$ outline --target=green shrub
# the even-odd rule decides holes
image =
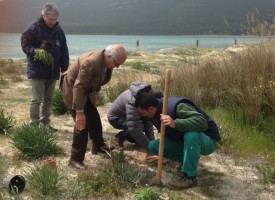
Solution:
[[[28,158],[35,158],[35,159],[39,158],[48,157],[47,156],[63,154],[64,150],[56,144],[57,140],[57,136],[55,135],[53,131],[46,126],[40,125],[42,126],[36,125],[29,125],[23,124],[22,126],[17,128],[14,133],[12,137],[13,145],[22,153],[23,157]]]
[[[36,167],[31,169],[30,171],[26,176],[27,180],[31,187],[32,188],[39,191],[44,195],[56,194],[58,191],[58,183],[61,178],[61,174],[57,171],[59,170],[54,170],[48,165],[44,165],[40,166],[36,166]]]
[[[116,164],[114,167],[114,172],[117,180],[121,186],[128,188],[136,188],[142,185],[142,186],[148,184],[148,182],[147,178],[150,177],[151,177],[150,172],[146,170],[139,169],[135,166],[132,165],[128,163],[122,163],[120,164]]]
[[[86,170],[79,174],[78,179],[79,184],[83,184],[82,192],[80,191],[82,193],[86,195],[101,196],[104,194],[117,195],[119,194],[119,190],[120,190],[119,186],[116,181],[115,176],[112,169],[112,165],[104,166],[103,170],[98,171],[92,170]]]
[[[14,117],[8,114],[7,113],[6,117],[3,110],[0,110],[0,134],[6,134],[11,131],[14,126],[16,121],[15,121]]]
[[[63,115],[69,112],[69,108],[64,102],[62,92],[59,90],[57,90],[54,92],[52,104],[52,108],[53,114],[58,115]]]
[[[114,153],[114,152],[108,156],[111,156],[111,162],[101,167],[102,170],[89,169],[81,172],[78,177],[77,182],[71,190],[75,190],[75,192],[67,195],[73,196],[71,195],[76,196],[76,192],[78,197],[87,195],[100,196],[104,195],[105,197],[109,195],[119,195],[121,190],[127,188],[137,188],[141,186],[144,186],[149,183],[148,178],[152,178],[153,173],[146,169],[141,169],[129,163],[125,160],[125,156],[122,151]]]
[[[139,190],[134,193],[134,200],[163,200],[165,199],[163,195],[159,192],[150,187],[148,188],[141,189]]]
[[[266,184],[268,183],[275,184],[275,168],[267,165],[261,165],[263,166],[258,165],[257,167],[256,165],[257,170],[262,174],[261,181]]]
[[[143,62],[136,62],[132,64],[132,68],[134,69],[143,71],[150,72],[150,66],[146,64]]]

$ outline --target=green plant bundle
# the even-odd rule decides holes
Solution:
[[[53,70],[54,64],[54,59],[51,53],[48,52],[42,49],[38,48],[36,49],[35,50],[34,59],[35,61],[39,61],[46,65],[51,67]]]
[[[9,115],[9,114],[5,116],[4,111],[2,110],[0,110],[0,134],[6,134],[13,128],[15,124],[15,120],[13,116]]]
[[[41,166],[36,166],[36,168],[30,170],[30,172],[26,177],[29,183],[32,187],[33,188],[37,190],[40,190],[43,195],[45,195],[54,194],[58,192],[58,182],[61,178],[61,174],[56,170],[52,170],[52,168],[48,165],[45,165]]]
[[[40,125],[42,126],[36,125],[28,125],[24,124],[20,127],[18,127],[12,137],[13,145],[22,153],[23,157],[28,158],[36,158],[34,159],[42,158],[48,156],[63,154],[64,153],[64,149],[56,145],[57,137],[52,130],[51,130],[46,126]]]
[[[54,93],[53,97],[52,106],[52,110],[55,115],[63,115],[69,112],[69,107],[65,104],[63,99],[62,92],[60,90],[56,90]]]

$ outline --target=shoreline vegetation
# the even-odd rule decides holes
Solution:
[[[159,188],[151,184],[154,179],[157,164],[144,162],[144,153],[138,147],[128,144],[125,149],[106,156],[93,156],[88,153],[86,163],[90,167],[86,171],[77,171],[68,167],[67,163],[71,142],[73,123],[69,114],[53,114],[52,123],[60,130],[57,134],[56,144],[64,149],[65,154],[56,155],[53,151],[52,157],[57,163],[57,173],[50,173],[54,182],[49,187],[50,181],[40,174],[48,172],[39,159],[28,157],[14,146],[14,134],[28,122],[30,91],[29,82],[26,77],[26,64],[24,60],[0,59],[0,109],[3,113],[0,118],[0,181],[10,174],[22,174],[27,177],[27,183],[25,191],[14,196],[19,199],[136,199],[144,198],[149,194],[154,194],[156,199],[274,199],[275,182],[275,43],[271,41],[254,45],[235,45],[220,51],[208,48],[192,47],[180,47],[163,49],[157,52],[147,52],[138,50],[128,52],[128,58],[124,65],[115,70],[111,83],[103,87],[100,93],[101,104],[99,110],[102,120],[105,136],[111,145],[116,131],[109,126],[106,117],[106,113],[111,103],[120,93],[129,87],[130,83],[136,80],[148,82],[155,88],[163,91],[163,83],[164,71],[168,68],[172,69],[170,96],[182,96],[190,98],[206,110],[218,124],[222,137],[218,150],[211,156],[203,157],[198,176],[199,187],[183,191],[171,191],[165,185],[168,179],[178,174],[177,170],[179,163],[168,161],[164,164],[163,186]],[[0,187],[0,199],[12,199],[13,195],[8,193],[5,188]]]

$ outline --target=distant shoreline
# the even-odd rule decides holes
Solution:
[[[75,59],[80,55],[88,51],[99,49],[103,49],[110,44],[118,43],[124,45],[128,51],[134,51],[137,49],[147,52],[156,52],[162,49],[169,48],[173,48],[182,46],[191,47],[198,47],[214,49],[219,50],[226,48],[235,44],[247,44],[256,43],[262,40],[269,40],[270,37],[239,36],[219,35],[202,35],[194,36],[190,35],[182,36],[152,36],[129,35],[125,36],[121,35],[66,35],[67,39],[67,42],[71,59]],[[18,60],[19,59],[24,59],[25,55],[22,51],[20,42],[20,38],[21,34],[14,33],[10,34],[0,33],[0,59],[7,59],[9,58]],[[137,41],[139,41],[139,47],[135,46]],[[275,41],[274,35],[271,39]]]

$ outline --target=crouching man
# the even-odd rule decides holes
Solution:
[[[173,160],[181,162],[182,164],[181,170],[182,176],[175,180],[172,180],[167,184],[171,187],[177,189],[184,189],[196,186],[197,184],[197,171],[200,155],[209,155],[214,152],[217,146],[216,142],[221,139],[216,123],[200,108],[191,100],[183,97],[172,97],[168,99],[168,108],[167,115],[162,115],[163,99],[158,99],[151,95],[145,93],[138,96],[136,100],[135,105],[143,117],[155,118],[159,124],[163,123],[166,128],[166,131],[164,147],[164,157]],[[159,154],[159,146],[160,140],[158,139],[150,142],[148,148],[151,153],[157,155]]]

